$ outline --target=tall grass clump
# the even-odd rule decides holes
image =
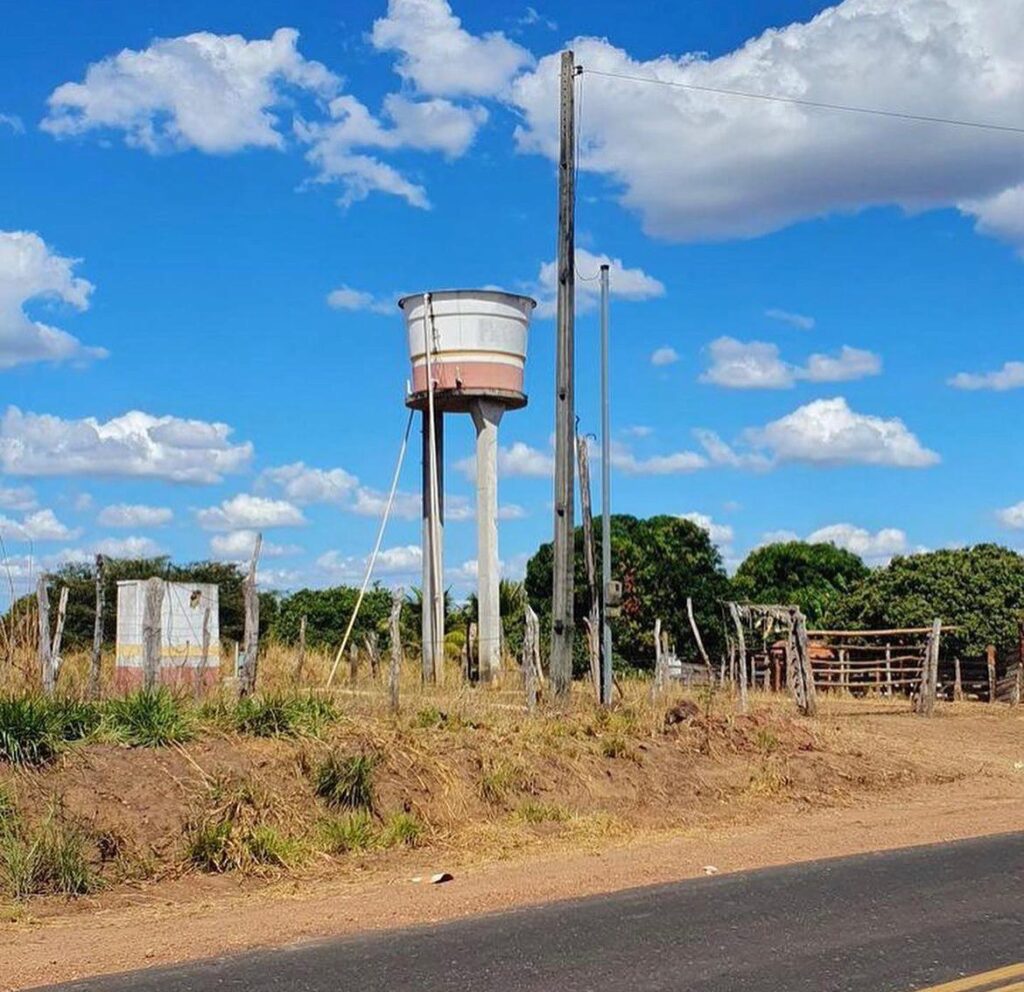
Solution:
[[[320,827],[322,842],[328,853],[340,854],[366,850],[374,846],[377,840],[377,832],[371,814],[364,810],[358,810],[323,822]]]
[[[354,755],[342,755],[332,752],[313,770],[313,783],[315,792],[330,808],[372,811],[374,803],[373,776],[375,760],[372,756],[364,754]]]
[[[0,891],[19,901],[33,895],[53,894],[69,896],[83,895],[96,891],[101,881],[90,863],[88,838],[80,827],[64,820],[57,811],[52,811],[44,822],[34,827],[27,827],[15,816],[0,824]]]
[[[302,734],[318,735],[325,725],[337,719],[338,715],[334,704],[329,700],[313,695],[293,695],[275,693],[245,698],[239,701],[234,712],[235,729],[240,733],[260,737],[291,736]]]
[[[115,738],[131,747],[159,747],[189,741],[195,734],[194,720],[186,700],[176,695],[166,687],[162,686],[152,690],[139,690],[123,698],[111,700],[105,711],[105,725]]]
[[[42,765],[54,759],[59,751],[64,740],[61,726],[55,715],[51,702],[40,696],[25,695],[0,697],[0,759],[15,765]]]

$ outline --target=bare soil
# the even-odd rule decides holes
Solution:
[[[933,721],[911,716],[904,703],[827,702],[824,715],[813,723],[792,718],[779,704],[759,703],[750,717],[701,716],[665,729],[661,720],[594,715],[432,727],[379,723],[341,726],[324,742],[209,738],[182,748],[143,752],[95,745],[74,750],[54,768],[11,776],[19,805],[38,816],[58,795],[69,814],[120,845],[120,863],[146,865],[146,872],[109,882],[100,895],[68,901],[45,897],[11,909],[0,929],[0,988],[11,989],[342,933],[432,921],[699,875],[707,869],[727,871],[1024,829],[1024,716],[974,703],[943,707]],[[378,754],[378,808],[411,810],[427,827],[420,847],[333,857],[314,852],[292,870],[261,876],[199,874],[182,862],[182,825],[215,776],[255,778],[275,796],[298,832],[312,829],[319,815],[306,771],[326,748]],[[410,879],[445,869],[455,880],[436,886]]]

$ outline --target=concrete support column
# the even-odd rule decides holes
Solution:
[[[444,504],[444,418],[442,412],[434,410],[434,440],[436,448],[438,519],[434,528],[431,494],[432,472],[432,458],[430,442],[430,413],[425,410],[421,413],[422,433],[422,611],[421,627],[422,647],[422,679],[430,683],[440,676],[444,655],[445,622],[444,609],[443,552]],[[437,549],[435,554],[433,537],[437,533]],[[435,562],[440,573],[435,577]]]
[[[497,481],[498,428],[504,409],[503,405],[482,399],[474,401],[470,410],[476,430],[477,516],[478,538],[478,597],[479,667],[481,681],[488,682],[498,675],[501,665],[501,624],[499,600],[499,567],[497,522],[498,504]]]

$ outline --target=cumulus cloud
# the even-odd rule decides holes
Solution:
[[[680,356],[674,347],[668,346],[658,347],[651,355],[650,361],[653,366],[660,367],[676,363],[680,360]]]
[[[265,470],[261,475],[259,484],[265,486],[269,484],[279,488],[286,498],[299,505],[333,505],[357,515],[380,517],[387,504],[387,493],[362,485],[357,477],[341,468],[323,469],[310,466],[301,461]],[[420,515],[421,507],[419,494],[397,491],[392,508],[392,515],[402,519],[415,519]]]
[[[610,445],[610,465],[616,470],[628,475],[667,475],[693,472],[708,467],[708,461],[706,457],[695,451],[683,451],[646,457],[637,457],[629,447],[621,442],[612,441]]]
[[[250,147],[283,148],[284,142],[275,109],[285,105],[293,88],[326,98],[338,88],[339,80],[320,63],[306,60],[297,51],[298,31],[281,27],[268,39],[250,41],[238,35],[219,35],[203,32],[157,41],[141,52],[128,49],[88,66],[83,82],[66,82],[49,96],[49,112],[40,127],[59,138],[99,130],[124,132],[126,143],[153,153],[195,148],[208,153],[224,154]]]
[[[939,463],[939,455],[924,446],[899,418],[886,419],[853,411],[842,397],[814,401],[762,427],[748,429],[743,437],[753,447],[767,452],[774,463],[796,462],[823,466],[853,464],[879,465],[909,468],[927,467]]]
[[[103,526],[119,528],[159,527],[168,523],[174,518],[173,509],[166,507],[160,507],[137,504],[115,504],[103,508],[96,519]]]
[[[242,493],[224,501],[217,506],[197,510],[196,517],[201,527],[208,530],[233,530],[301,526],[307,522],[300,508],[285,500],[278,500]]]
[[[731,337],[721,337],[711,342],[708,347],[710,366],[700,377],[701,382],[737,389],[791,389],[798,381],[825,382],[850,381],[880,373],[882,366],[880,356],[866,350],[843,346],[836,355],[817,353],[810,356],[804,366],[798,366],[782,360],[778,346],[772,343],[759,341],[743,342]]]
[[[15,134],[25,134],[25,127],[23,121],[16,115],[4,113],[0,113],[0,126],[8,128]]]
[[[211,555],[220,560],[241,562],[250,560],[259,531],[251,529],[242,529],[212,536],[210,542]],[[261,556],[267,558],[275,558],[299,553],[302,549],[294,545],[282,545],[264,540],[261,546]],[[265,574],[260,577],[266,578]]]
[[[627,268],[621,260],[604,254],[596,255],[582,248],[575,248],[576,271],[587,278],[575,280],[577,311],[585,312],[593,309],[598,305],[600,297],[600,285],[597,276],[603,264],[609,265],[609,293],[611,297],[638,302],[663,296],[666,292],[664,284],[640,268]],[[541,264],[537,282],[531,289],[537,295],[538,303],[536,314],[540,317],[551,317],[556,311],[558,275],[556,260]]]
[[[379,553],[374,569],[374,575],[395,578],[403,578],[414,579],[422,573],[422,553],[419,545],[406,545],[386,548]],[[361,558],[356,556],[345,555],[335,550],[331,550],[319,556],[316,561],[317,568],[333,581],[352,583],[362,579],[368,562],[368,557]]]
[[[877,205],[898,205],[910,211],[955,205],[978,218],[980,229],[1019,242],[1024,235],[1024,165],[1017,143],[1002,133],[901,121],[597,76],[598,71],[652,78],[665,82],[895,110],[917,114],[1017,124],[1024,76],[1024,26],[1016,0],[907,0],[897,4],[863,0],[844,0],[805,22],[769,30],[714,60],[695,53],[640,59],[600,38],[579,38],[570,43],[585,70],[586,122],[580,168],[605,176],[620,189],[623,205],[639,213],[649,234],[679,240],[754,237],[805,219]],[[557,157],[557,55],[550,55],[516,80],[512,97],[524,120],[516,136],[521,150]]]
[[[60,256],[50,249],[38,234],[24,231],[0,231],[0,370],[23,364],[42,361],[83,363],[108,355],[105,349],[83,345],[77,338],[60,329],[30,318],[24,310],[27,303],[39,300],[62,303],[80,311],[86,310],[94,287],[85,279],[75,276],[73,270],[79,260]]]
[[[812,330],[816,325],[816,321],[814,317],[777,308],[770,308],[765,311],[765,316],[771,319],[787,324],[800,330]]]
[[[734,530],[732,526],[715,522],[709,515],[694,511],[679,515],[681,519],[688,520],[707,532],[715,545],[726,546],[731,545],[734,539]]]
[[[1008,528],[1017,530],[1024,529],[1024,500],[1011,506],[1000,509],[996,512],[997,518],[1001,524]]]
[[[984,373],[970,373],[962,372],[957,374],[947,381],[955,388],[972,391],[982,390],[1005,391],[1024,387],[1024,362],[1018,361],[1007,361],[1000,369]]]
[[[35,493],[30,487],[8,487],[0,486],[0,509],[16,511],[28,511],[36,508],[37,504]]]
[[[130,559],[159,557],[164,553],[159,544],[151,538],[142,536],[132,536],[123,538],[109,538],[101,539],[91,546],[91,555],[99,554],[113,558],[123,558]]]
[[[23,412],[11,405],[0,418],[0,466],[7,474],[25,476],[51,476],[66,475],[152,477],[178,482],[215,483],[247,466],[254,452],[251,443],[231,444],[232,429],[227,424],[153,415],[136,410],[103,422],[91,417],[71,421],[55,416]]]
[[[533,63],[532,54],[497,31],[478,36],[466,31],[446,0],[389,0],[387,16],[375,21],[371,35],[372,44],[380,51],[398,52],[397,72],[420,92],[436,96],[463,97],[494,97],[504,93],[513,77],[522,69]]]
[[[27,514],[20,520],[15,520],[0,514],[0,537],[9,540],[32,542],[43,542],[75,539],[81,531],[70,529],[57,518],[51,509],[42,509]]]
[[[503,477],[548,478],[554,474],[554,459],[552,454],[540,450],[520,441],[516,441],[510,446],[499,446],[497,457],[499,475]],[[475,478],[476,470],[475,455],[456,461],[455,468],[463,472],[470,479]]]
[[[884,528],[873,533],[864,528],[858,527],[848,523],[838,523],[820,528],[807,536],[807,541],[811,543],[829,543],[852,552],[871,564],[883,564],[889,561],[893,556],[906,554],[910,550],[905,532],[896,528]]]
[[[327,304],[334,309],[352,311],[363,311],[385,315],[394,316],[397,308],[394,300],[376,296],[368,292],[357,290],[344,285],[328,293]]]

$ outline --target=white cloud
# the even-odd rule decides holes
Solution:
[[[550,478],[554,472],[554,456],[517,440],[509,447],[499,446],[497,457],[499,475],[503,477]],[[456,461],[455,468],[463,472],[471,480],[475,478],[476,468],[475,455]]]
[[[724,546],[731,545],[734,539],[734,528],[727,524],[716,523],[709,515],[694,511],[679,515],[681,519],[688,520],[704,530],[708,533],[713,543]]]
[[[416,579],[422,572],[422,553],[419,545],[406,545],[383,549],[379,554],[374,569],[374,576],[402,577]],[[316,561],[317,567],[331,579],[338,582],[350,583],[362,580],[369,559],[344,555],[337,551],[331,550],[319,556]]]
[[[316,182],[340,182],[343,190],[340,205],[347,206],[364,199],[372,192],[380,191],[403,198],[412,206],[428,209],[430,205],[425,188],[409,180],[394,168],[357,149],[379,149],[393,151],[406,148],[429,152],[438,152],[449,158],[459,157],[467,151],[488,115],[483,107],[460,107],[444,99],[412,100],[400,94],[390,94],[383,100],[383,114],[387,127],[374,117],[362,102],[350,95],[338,96],[329,103],[330,122],[297,120],[295,127],[296,137],[310,147],[306,157],[318,170]]]
[[[159,507],[136,504],[114,504],[101,509],[97,519],[102,526],[121,528],[156,527],[165,525],[173,519],[173,510],[167,507]]]
[[[19,521],[0,515],[0,537],[10,540],[33,542],[43,542],[75,539],[81,531],[71,529],[61,522],[50,509],[41,509],[28,514]]]
[[[924,447],[898,418],[886,419],[853,411],[843,397],[814,401],[763,427],[747,429],[745,439],[755,448],[767,451],[775,463],[798,462],[816,465],[867,464],[912,468],[926,467],[938,463],[940,459],[936,453]]]
[[[1024,500],[1008,507],[1000,509],[996,512],[997,518],[1002,525],[1014,530],[1024,529]]]
[[[30,301],[41,300],[62,303],[81,311],[87,310],[93,287],[87,280],[75,276],[73,270],[79,260],[60,256],[53,252],[36,233],[22,231],[0,231],[0,370],[27,363],[44,361],[84,363],[107,355],[105,349],[85,346],[76,338],[63,330],[32,319],[24,311]]]
[[[721,337],[711,342],[708,348],[711,359],[710,368],[699,377],[702,382],[738,389],[769,389],[790,388],[794,383],[793,367],[780,360],[778,347],[772,343],[754,341],[744,343],[730,337]]]
[[[159,557],[165,552],[152,538],[140,536],[131,536],[124,538],[108,538],[98,541],[91,547],[92,555],[99,554],[113,558],[123,558],[130,559]]]
[[[738,451],[727,443],[715,432],[704,429],[696,429],[693,433],[703,448],[710,465],[724,467],[757,471],[763,471],[772,467],[772,460],[762,452]]]
[[[645,425],[633,425],[622,429],[621,433],[625,436],[630,437],[643,438],[652,435],[654,432],[652,427]]]
[[[357,477],[340,468],[324,469],[308,466],[302,461],[265,470],[260,479],[260,485],[272,484],[280,488],[284,496],[298,505],[334,505],[357,515],[380,517],[386,506],[388,493],[361,485]],[[419,494],[397,491],[391,512],[393,516],[403,519],[415,519],[420,515],[421,507]]]
[[[506,521],[525,519],[528,515],[527,509],[517,504],[504,504],[499,507],[497,516],[499,520]]]
[[[807,536],[808,543],[829,543],[852,552],[872,564],[883,564],[896,555],[904,555],[910,550],[905,532],[895,528],[885,528],[873,533],[863,528],[847,523],[839,523],[820,528]]]
[[[420,92],[436,96],[491,97],[503,94],[514,75],[534,61],[530,53],[498,32],[477,36],[466,31],[445,0],[389,0],[387,16],[376,21],[371,32],[371,42],[380,51],[396,51],[400,56],[395,70]]]
[[[642,458],[638,458],[625,444],[613,440],[610,445],[610,463],[613,468],[628,475],[666,475],[693,472],[707,467],[708,461],[703,455],[692,451],[684,451]]]
[[[196,516],[201,528],[209,530],[230,530],[301,526],[307,522],[300,508],[285,500],[277,500],[243,493],[224,501],[218,506],[198,510]]]
[[[248,561],[251,557],[258,534],[256,530],[244,529],[211,536],[210,549],[215,558],[228,561]],[[261,546],[261,558],[275,558],[299,553],[302,549],[294,545],[282,545],[264,540]],[[267,576],[261,572],[261,578],[265,580]]]
[[[527,6],[525,14],[518,18],[516,24],[526,27],[540,25],[552,31],[557,30],[557,22],[541,14],[533,6]]]
[[[353,311],[363,311],[392,316],[396,315],[397,307],[394,300],[374,296],[370,293],[354,289],[344,285],[328,293],[327,304],[334,309]]]
[[[800,540],[799,535],[794,531],[783,529],[763,533],[758,547],[774,544],[787,543]]]
[[[1018,361],[1007,361],[999,370],[983,373],[970,373],[962,372],[957,374],[948,380],[950,386],[963,390],[982,390],[1005,391],[1024,387],[1024,362]]]
[[[122,130],[128,144],[154,153],[193,148],[209,153],[224,154],[250,147],[283,148],[284,142],[274,110],[287,104],[290,90],[301,90],[323,98],[336,91],[339,80],[321,64],[304,59],[297,50],[298,31],[280,27],[270,39],[250,41],[238,35],[219,35],[203,32],[156,41],[144,51],[124,50],[89,66],[82,82],[67,82],[57,88],[49,98],[49,113],[41,127],[59,138],[95,130]]]
[[[980,229],[1019,242],[1024,235],[1024,164],[1017,141],[999,132],[901,121],[584,74],[586,117],[581,168],[602,174],[621,189],[623,205],[640,213],[648,233],[678,240],[756,236],[805,219],[877,205],[898,205],[910,211],[955,205],[978,217]],[[692,53],[639,60],[601,38],[578,38],[568,43],[585,69],[654,78],[661,81],[963,119],[1020,124],[1020,92],[1024,81],[1024,26],[1017,0],[845,0],[804,22],[768,31],[714,60]],[[520,149],[557,157],[557,55],[550,55],[514,82],[514,101],[524,118],[517,135]]]
[[[676,363],[680,360],[680,356],[676,350],[670,346],[665,346],[657,348],[651,355],[650,361],[653,366],[660,367]]]
[[[104,422],[92,417],[69,421],[56,416],[23,412],[11,405],[0,418],[0,466],[7,474],[26,476],[72,475],[149,477],[178,482],[217,483],[227,474],[245,469],[254,452],[250,442],[231,444],[231,428],[225,424],[132,411]]]
[[[787,324],[800,330],[812,330],[816,325],[816,321],[814,317],[777,308],[770,308],[765,311],[765,316],[771,319]]]
[[[25,127],[23,122],[19,116],[5,113],[0,113],[0,126],[6,127],[16,134],[25,134]]]
[[[805,366],[796,366],[781,359],[778,346],[772,343],[759,341],[743,342],[730,337],[721,337],[711,342],[708,347],[711,363],[707,371],[701,375],[700,381],[735,389],[784,389],[793,387],[797,381],[826,382],[850,381],[881,373],[881,358],[870,351],[844,346],[836,356],[818,353],[810,355]]]
[[[21,512],[36,509],[37,503],[34,491],[28,487],[6,487],[0,486],[0,509],[11,510]]]
[[[609,265],[609,293],[611,297],[637,302],[664,296],[666,291],[663,283],[639,268],[626,268],[621,260],[604,254],[597,255],[577,246],[575,253],[576,270],[583,278],[577,278],[575,282],[577,309],[582,312],[594,309],[600,301],[600,285],[597,277],[603,264]],[[537,317],[551,317],[556,311],[558,274],[556,260],[541,264],[536,285],[530,288],[538,297]]]

